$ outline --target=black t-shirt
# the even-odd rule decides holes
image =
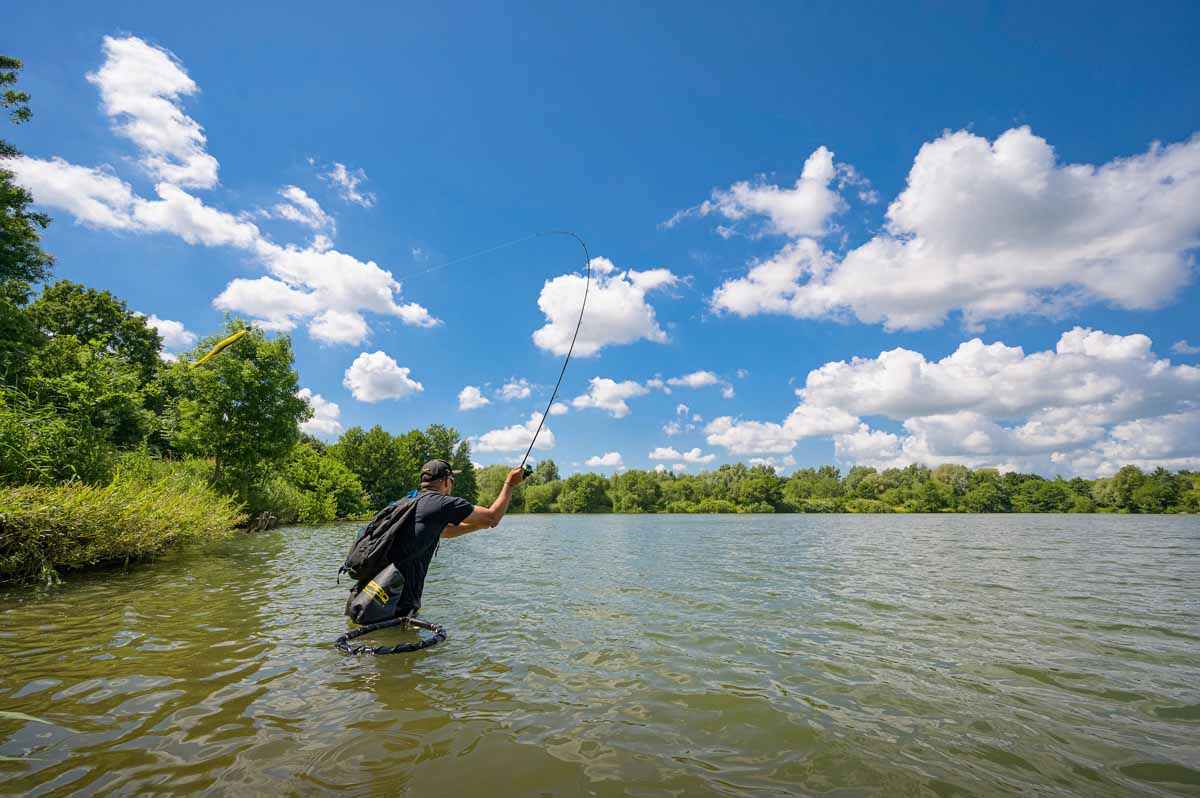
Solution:
[[[391,559],[405,579],[399,609],[401,615],[415,613],[420,606],[424,583],[430,562],[435,552],[442,533],[447,525],[462,523],[473,511],[475,505],[459,497],[449,496],[426,490],[418,491],[414,526],[411,538],[394,540]]]

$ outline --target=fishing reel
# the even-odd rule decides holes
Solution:
[[[524,479],[527,480],[533,475],[534,471],[533,467],[527,464],[522,467],[523,469]]]

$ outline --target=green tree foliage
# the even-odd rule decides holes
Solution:
[[[357,476],[340,460],[323,448],[308,441],[302,441],[294,446],[284,468],[284,474],[289,482],[302,493],[297,512],[297,520],[303,523],[317,523],[334,519],[360,516],[366,512],[368,507],[367,496]]]
[[[538,463],[528,481],[532,485],[543,485],[560,480],[559,470],[554,460],[550,459],[546,459]]]
[[[0,483],[13,485],[28,484],[53,484],[73,480],[95,483],[105,481],[111,476],[115,453],[112,447],[90,425],[82,423],[76,414],[61,412],[53,406],[39,404],[17,390],[0,386]]]
[[[106,291],[95,290],[67,280],[60,280],[45,288],[27,310],[39,333],[49,338],[71,336],[95,349],[120,359],[137,370],[142,384],[150,383],[160,367],[161,338],[155,329],[148,325],[144,316],[130,311],[125,303]]]
[[[414,459],[419,455],[411,452],[412,445],[406,445],[394,438],[380,426],[376,425],[367,431],[357,426],[347,429],[335,446],[331,447],[332,453],[358,477],[368,496],[370,510],[377,511],[393,500],[402,496],[414,487],[420,464]]]
[[[3,159],[18,156],[19,152],[7,142],[0,138],[0,283],[16,283],[20,285],[38,282],[46,278],[54,259],[40,248],[40,231],[46,228],[51,220],[47,215],[28,210],[33,198],[28,191],[15,183],[12,172],[4,169]],[[0,96],[0,107],[9,111],[10,120],[15,124],[27,122],[33,116],[28,104],[30,98],[28,94],[11,88],[17,82],[17,72],[24,65],[18,60],[0,54],[0,88],[5,89]]]
[[[613,504],[607,492],[608,480],[598,474],[587,473],[574,475],[565,480],[557,502],[562,513],[599,513],[611,511]]]
[[[776,475],[772,467],[759,465],[751,468],[742,479],[735,483],[731,491],[733,501],[739,506],[751,508],[753,512],[774,512],[780,509],[785,509],[782,482]]]
[[[304,400],[296,396],[298,385],[289,336],[281,335],[269,340],[259,329],[247,328],[243,322],[235,319],[227,324],[224,333],[206,338],[194,352],[182,358],[164,372],[169,394],[174,398],[168,420],[171,443],[181,452],[214,459],[216,484],[257,510],[254,501],[255,489],[284,462],[299,439],[298,424],[311,417],[311,410]],[[225,337],[240,329],[250,329],[246,336],[200,367],[191,368],[189,364]]]
[[[963,497],[961,504],[962,508],[968,512],[979,513],[998,513],[1009,512],[1011,508],[1011,500],[1000,488],[997,480],[980,481],[980,482],[967,490]]]
[[[786,502],[788,506],[795,508],[803,508],[806,501],[810,499],[829,499],[841,496],[843,492],[843,486],[839,483],[839,470],[829,465],[818,469],[807,468],[797,470],[787,480],[782,489],[781,500]]]
[[[54,407],[61,415],[71,418],[77,426],[94,430],[101,438],[119,448],[140,444],[156,420],[145,407],[144,384],[138,371],[122,357],[111,353],[91,342],[83,342],[70,334],[51,338],[32,353],[25,382],[26,391],[39,405]]]
[[[564,483],[559,479],[541,484],[530,484],[524,488],[525,511],[531,513],[547,513],[559,511],[557,500],[561,492]]]
[[[359,478],[369,498],[370,509],[377,511],[390,502],[419,487],[420,466],[432,459],[446,459],[458,473],[454,481],[453,494],[475,503],[479,491],[476,472],[472,462],[469,443],[461,438],[457,430],[435,423],[425,430],[412,430],[402,435],[393,436],[378,425],[365,432],[358,426],[346,430],[330,451]]]
[[[631,470],[615,476],[611,479],[612,493],[612,507],[614,512],[623,513],[656,513],[661,503],[661,489],[658,480],[650,473],[638,470]]]

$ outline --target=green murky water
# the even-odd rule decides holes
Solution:
[[[44,717],[50,725],[0,719],[0,754],[28,759],[0,762],[0,795],[532,795],[579,796],[828,795],[1200,795],[1200,519],[1194,517],[932,516],[512,517],[494,531],[447,542],[433,565],[424,615],[449,627],[450,640],[422,653],[379,658],[346,658],[328,645],[345,627],[333,574],[355,529],[348,527],[286,529],[180,553],[143,568],[73,577],[61,588],[0,592],[0,708]],[[390,629],[378,641],[398,642],[406,633]]]

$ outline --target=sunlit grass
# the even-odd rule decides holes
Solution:
[[[145,558],[182,543],[223,538],[245,519],[235,500],[221,495],[182,469],[156,473],[151,480],[144,475],[119,472],[110,485],[98,486],[73,483],[57,486],[30,485],[0,488],[0,580],[42,579],[48,582],[58,581],[60,570]]]

